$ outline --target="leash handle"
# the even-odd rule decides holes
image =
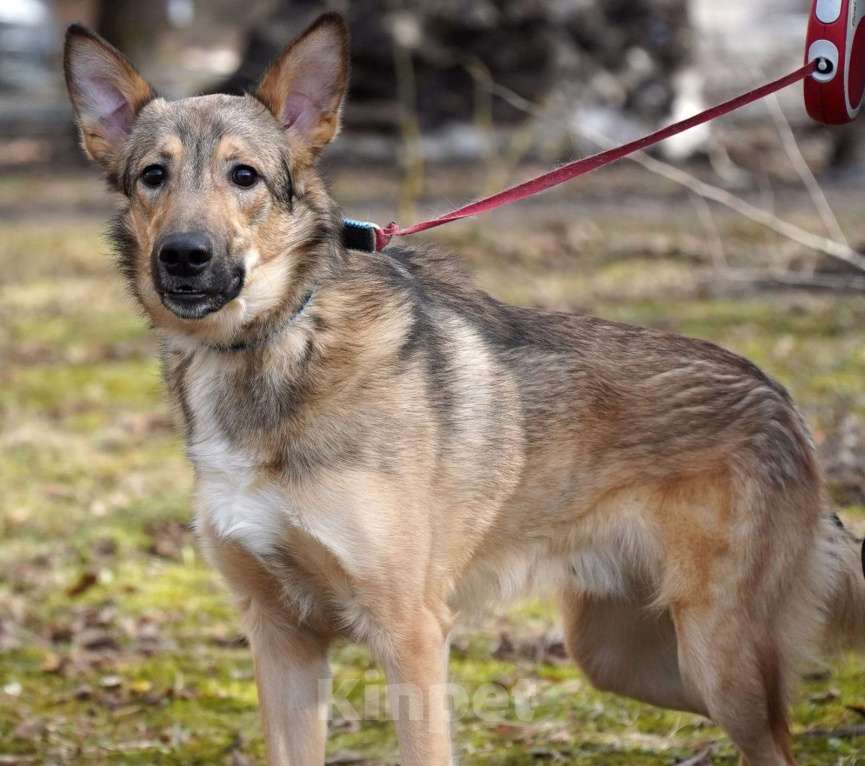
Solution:
[[[808,27],[806,46],[806,61],[817,61],[817,70],[805,85],[805,102],[808,113],[815,120],[830,125],[847,123],[856,118],[862,107],[865,90],[865,3],[854,0],[814,0]]]
[[[359,227],[372,231],[357,239],[359,247],[355,248],[369,252],[381,251],[396,236],[402,237],[437,227],[464,218],[471,217],[532,196],[603,167],[673,136],[739,109],[800,81],[817,71],[818,62],[812,59],[803,66],[784,76],[733,98],[691,117],[658,130],[626,144],[574,161],[524,182],[441,215],[403,228],[394,221],[382,228],[373,223],[346,221],[353,232]]]

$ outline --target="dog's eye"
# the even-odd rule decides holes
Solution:
[[[248,188],[254,185],[258,179],[258,173],[253,167],[246,165],[236,165],[231,172],[231,179],[233,183],[241,187]]]
[[[141,181],[148,187],[153,188],[157,188],[165,181],[167,174],[165,167],[157,164],[153,164],[144,168],[141,174]]]

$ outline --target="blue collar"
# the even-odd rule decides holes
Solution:
[[[347,249],[373,253],[377,251],[375,231],[377,227],[372,223],[347,218],[343,219],[342,232],[342,243]]]

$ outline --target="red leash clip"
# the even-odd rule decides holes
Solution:
[[[809,23],[806,47],[806,62],[817,62],[816,72],[804,82],[805,100],[808,113],[815,120],[828,124],[843,124],[855,119],[862,107],[865,90],[865,0],[814,0]]]

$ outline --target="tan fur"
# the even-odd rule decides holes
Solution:
[[[787,693],[798,661],[826,643],[861,643],[865,629],[865,594],[854,540],[827,515],[821,477],[806,427],[783,388],[741,358],[708,343],[585,317],[506,307],[476,289],[452,260],[432,251],[347,252],[340,243],[340,215],[315,170],[313,158],[336,131],[346,80],[346,32],[340,18],[328,14],[291,46],[266,76],[258,97],[209,96],[169,103],[156,99],[139,108],[129,137],[111,148],[108,173],[128,201],[115,226],[121,268],[162,341],[165,379],[181,416],[196,477],[196,519],[203,548],[238,598],[253,652],[271,763],[318,766],[324,761],[327,647],[337,637],[366,642],[383,663],[393,693],[403,765],[443,766],[453,760],[444,701],[448,633],[458,614],[544,584],[560,590],[569,649],[597,686],[656,704],[707,714],[726,729],[751,766],[794,764],[786,720]],[[224,258],[246,271],[242,292],[223,307],[199,319],[184,319],[162,304],[151,270],[158,237],[195,225],[224,243]],[[236,162],[254,165],[264,180],[251,190],[237,190],[225,179]],[[170,169],[170,181],[157,193],[136,182],[143,167],[158,160]],[[130,66],[118,63],[112,74],[140,92]],[[66,52],[73,71],[81,35],[72,35]],[[292,103],[307,107],[312,87],[314,108],[293,122]],[[312,61],[328,81],[315,91]]]

